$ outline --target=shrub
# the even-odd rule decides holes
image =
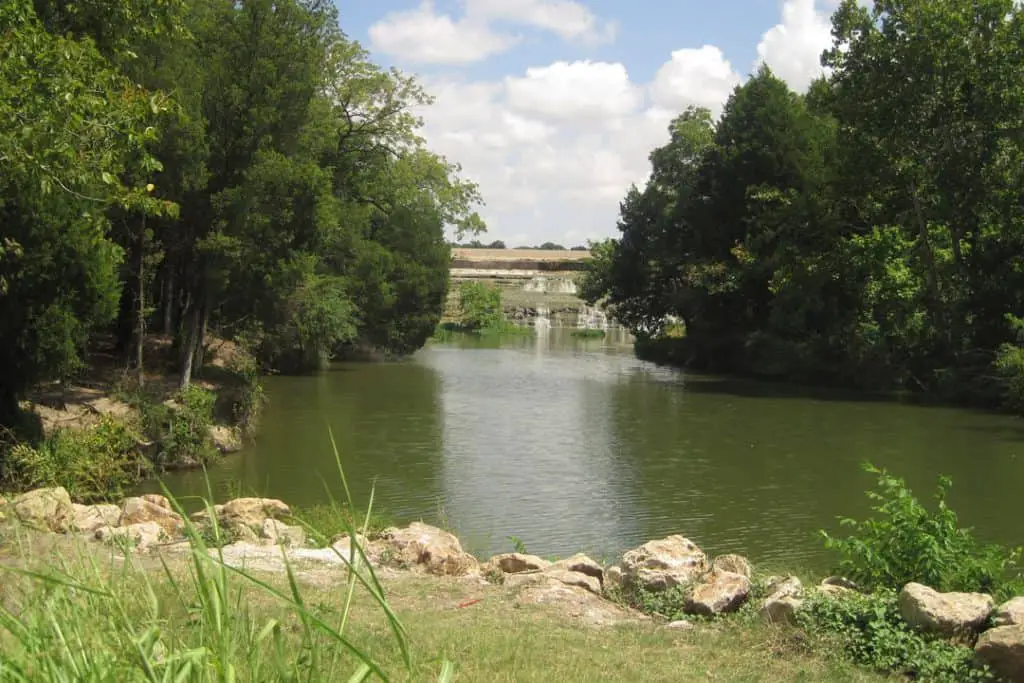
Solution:
[[[238,350],[232,356],[227,365],[227,369],[239,380],[239,385],[230,389],[232,420],[246,433],[251,433],[255,428],[265,401],[265,396],[259,364],[255,356],[240,344]]]
[[[1024,348],[1011,344],[1004,344],[999,348],[994,363],[994,367],[1001,384],[1002,398],[1005,407],[1018,413],[1024,413]]]
[[[4,464],[3,477],[5,485],[18,490],[46,487],[63,486],[73,499],[90,502],[120,498],[127,489],[150,473],[151,464],[138,450],[138,438],[126,424],[110,417],[104,417],[95,425],[77,430],[59,429],[35,447],[24,443],[15,446],[7,453]]]
[[[478,282],[467,282],[460,285],[459,296],[461,315],[460,324],[467,329],[477,329],[498,328],[502,327],[505,321],[502,305],[501,289]]]
[[[143,429],[150,438],[159,443],[159,454],[155,460],[162,466],[174,466],[202,464],[216,452],[208,432],[213,421],[213,413],[216,397],[214,393],[196,385],[192,385],[177,394],[174,407],[146,398],[137,397],[136,404],[142,416]]]
[[[837,570],[869,590],[886,588],[896,590],[912,580],[942,591],[980,591],[1005,595],[1018,568],[1020,549],[1008,550],[999,546],[982,546],[969,530],[959,526],[957,515],[946,505],[946,496],[952,481],[940,476],[935,497],[935,512],[929,511],[910,491],[903,480],[867,463],[864,468],[877,476],[876,490],[867,491],[876,516],[863,521],[844,518],[840,523],[851,530],[851,535],[843,539],[835,538],[822,531],[827,547],[838,552],[842,557]]]
[[[871,595],[853,593],[839,597],[817,594],[807,598],[797,616],[798,623],[808,633],[823,640],[828,648],[836,647],[855,662],[882,671],[893,671],[913,678],[941,683],[962,683],[994,680],[988,671],[973,667],[973,649],[919,633],[908,626],[900,618],[896,593],[888,591]]]

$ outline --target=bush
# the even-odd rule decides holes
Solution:
[[[855,662],[882,671],[892,671],[914,678],[927,681],[957,683],[994,680],[988,671],[973,667],[973,649],[952,644],[936,637],[927,636],[910,628],[900,618],[896,593],[889,591],[872,595],[853,593],[839,597],[816,594],[805,600],[803,607],[797,613],[798,624],[809,634],[825,641],[826,649],[837,647]]]
[[[109,417],[103,417],[98,424],[78,430],[60,429],[34,447],[24,443],[15,446],[7,453],[3,469],[4,486],[17,490],[63,486],[75,500],[87,502],[116,499],[122,497],[125,491],[151,472],[151,464],[138,450],[138,437],[126,424]]]
[[[878,515],[864,521],[843,518],[840,524],[852,530],[848,539],[835,538],[822,531],[827,547],[842,555],[838,571],[868,590],[883,589],[897,590],[910,581],[921,583],[942,591],[980,591],[1006,596],[1019,573],[1018,565],[1021,549],[1008,550],[999,546],[982,546],[969,530],[959,526],[957,515],[946,505],[946,496],[951,483],[947,477],[940,477],[935,497],[935,511],[931,512],[915,498],[903,480],[869,464],[864,468],[877,476],[876,490],[868,491],[867,496],[875,503],[871,508]]]
[[[252,433],[255,428],[265,401],[265,395],[259,363],[255,357],[241,345],[228,362],[227,368],[239,381],[239,386],[231,388],[230,393],[232,419],[244,433]]]
[[[213,422],[213,413],[216,397],[214,393],[196,385],[192,385],[177,394],[174,407],[149,399],[136,397],[136,404],[142,415],[143,428],[148,436],[159,444],[159,453],[156,459],[158,465],[166,467],[202,464],[216,453],[208,431]]]
[[[505,322],[502,306],[501,290],[497,287],[492,287],[480,282],[467,282],[460,285],[459,296],[461,314],[460,323],[466,329],[474,330],[478,329],[501,328]]]

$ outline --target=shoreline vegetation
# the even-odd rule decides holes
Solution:
[[[158,494],[126,498],[117,505],[78,505],[60,488],[39,489],[0,503],[4,541],[0,570],[8,574],[0,617],[0,672],[30,680],[109,680],[115,670],[120,680],[281,680],[296,675],[314,680],[414,678],[418,680],[552,680],[635,680],[634,661],[643,656],[645,680],[690,680],[713,674],[721,680],[888,680],[892,674],[928,681],[1017,681],[1024,670],[1024,609],[1018,550],[980,546],[944,503],[949,482],[941,479],[932,511],[886,471],[868,468],[878,476],[872,519],[846,522],[850,537],[824,539],[839,556],[838,574],[818,582],[792,575],[766,575],[740,555],[707,556],[694,542],[678,534],[646,542],[604,566],[583,554],[547,559],[533,556],[512,536],[515,550],[481,561],[465,552],[454,533],[418,522],[402,527],[371,528],[372,506],[359,515],[341,475],[344,498],[332,505],[338,527],[325,533],[280,500],[242,497],[186,515],[178,502]]]

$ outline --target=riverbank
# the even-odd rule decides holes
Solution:
[[[545,559],[522,552],[503,553],[482,561],[465,552],[453,534],[419,522],[363,535],[351,520],[348,533],[329,538],[306,524],[282,500],[239,498],[185,517],[172,501],[156,495],[127,498],[118,505],[74,505],[65,491],[47,488],[2,503],[2,563],[16,577],[5,591],[0,631],[6,665],[32,667],[103,664],[141,673],[147,666],[164,677],[190,661],[195,673],[189,680],[208,680],[215,667],[231,667],[239,677],[265,681],[285,669],[329,681],[362,668],[398,678],[407,667],[415,680],[590,680],[873,681],[892,673],[939,681],[992,680],[980,665],[998,666],[1013,682],[1024,669],[1024,605],[1019,598],[998,606],[991,596],[974,593],[940,593],[911,582],[896,593],[863,592],[851,581],[832,576],[816,584],[793,576],[765,576],[740,555],[709,557],[694,543],[678,534],[644,543],[605,567],[583,555]]]
[[[263,403],[262,384],[255,360],[231,341],[212,339],[204,348],[202,368],[187,388],[180,388],[176,372],[176,357],[169,336],[151,335],[145,341],[146,373],[126,370],[111,340],[101,340],[90,349],[84,369],[73,382],[52,383],[36,386],[19,405],[21,413],[17,425],[0,438],[1,463],[0,486],[7,490],[24,490],[44,486],[63,486],[78,500],[97,502],[116,499],[142,480],[164,472],[202,467],[217,456],[241,450],[243,439],[253,432]]]

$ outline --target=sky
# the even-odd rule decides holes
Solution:
[[[821,73],[820,52],[831,44],[829,18],[837,0],[337,0],[342,30],[370,51],[376,63],[414,74],[436,101],[421,112],[428,147],[462,167],[462,176],[477,183],[485,203],[479,210],[489,228],[481,241],[504,240],[510,247],[551,241],[570,246],[617,234],[618,205],[632,183],[643,185],[649,172],[648,153],[668,140],[667,124],[689,105],[705,106],[717,114],[734,88],[764,63],[799,92]]]

